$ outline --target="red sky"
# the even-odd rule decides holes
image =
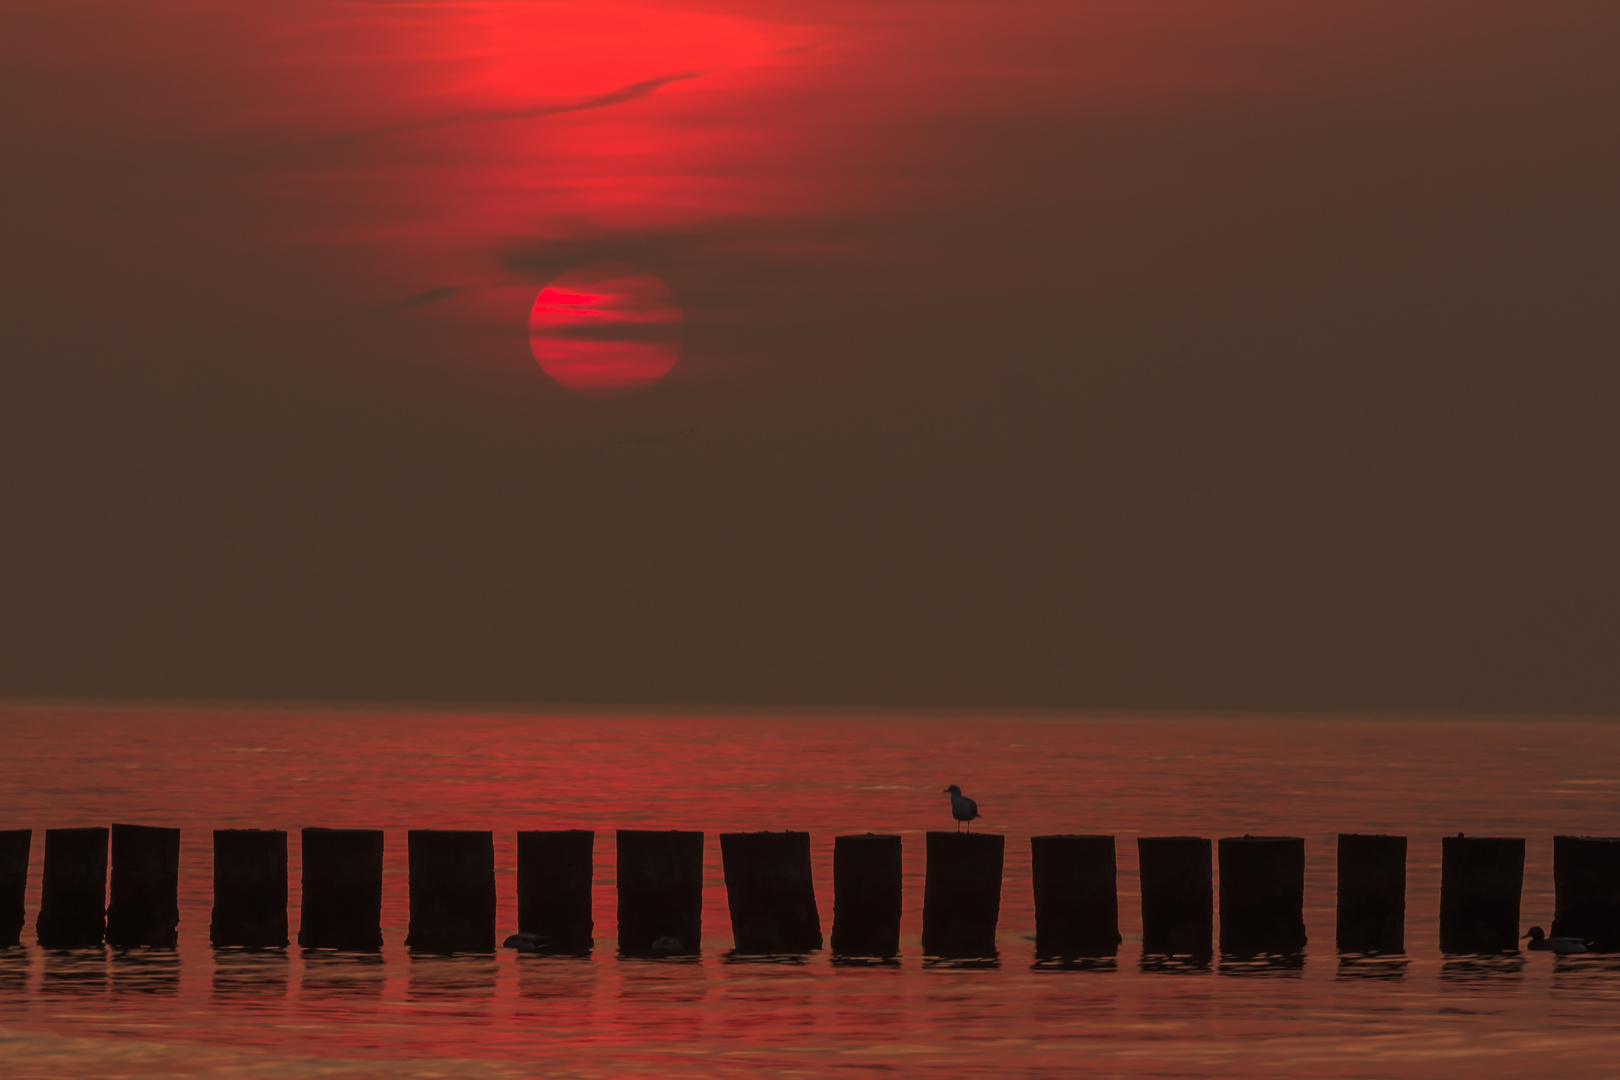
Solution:
[[[0,14],[0,134],[10,149],[0,212],[5,536],[0,693],[1405,707],[1618,708],[1614,482],[1614,333],[1620,14],[1603,2],[824,3],[316,2],[240,5],[24,0]],[[546,281],[601,260],[625,262],[664,281],[683,314],[679,363],[648,390],[601,399],[570,393],[542,371],[529,350],[528,314]]]

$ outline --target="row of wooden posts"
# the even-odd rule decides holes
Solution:
[[[179,829],[112,825],[110,903],[107,899],[108,828],[47,829],[37,935],[43,947],[174,947],[178,934]],[[812,879],[808,832],[721,833],[721,851],[736,953],[746,955],[796,954],[822,949],[823,939]],[[408,948],[428,953],[491,952],[497,943],[493,833],[487,831],[410,830]],[[691,955],[700,951],[703,832],[621,830],[616,834],[619,952],[647,956]],[[1074,959],[1113,956],[1120,942],[1113,836],[1054,835],[1031,838],[1037,957]],[[1221,952],[1233,956],[1295,955],[1307,944],[1303,913],[1305,849],[1302,837],[1242,837],[1219,839]],[[381,948],[382,830],[305,828],[302,832],[302,901],[297,941],[302,947],[370,951]],[[929,832],[921,945],[926,955],[963,958],[995,956],[1005,838],[998,834]],[[1500,953],[1518,949],[1525,841],[1456,835],[1442,839],[1440,945],[1445,953]],[[578,954],[592,948],[593,831],[518,832],[518,926],[524,948]],[[288,946],[287,832],[229,828],[214,832],[212,941],[215,946],[277,948]],[[1138,838],[1144,956],[1211,956],[1214,900],[1211,840],[1195,837]],[[901,837],[866,833],[835,838],[833,955],[887,959],[900,953]],[[1405,952],[1406,837],[1342,833],[1338,838],[1337,949],[1344,954]],[[1620,950],[1620,838],[1554,837],[1555,934],[1587,938],[1602,950]],[[0,831],[0,947],[20,943],[32,830]]]

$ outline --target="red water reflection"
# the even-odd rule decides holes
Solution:
[[[35,829],[126,820],[181,828],[180,948],[175,952],[43,954],[31,941],[40,899],[40,847],[30,861],[24,948],[0,951],[0,1075],[27,1078],[254,1075],[436,1077],[911,1077],[966,1078],[1102,1076],[1503,1078],[1536,1075],[1556,1055],[1560,1078],[1613,1076],[1620,980],[1614,957],[1524,956],[1462,967],[1438,953],[1439,836],[1458,831],[1526,836],[1525,922],[1546,918],[1554,903],[1550,837],[1556,831],[1620,833],[1620,727],[1568,721],[1089,720],[1026,716],[680,716],[420,714],[323,710],[0,709],[0,747],[16,767],[0,789],[0,825]],[[1137,835],[1188,833],[1214,837],[1252,832],[1305,837],[1307,954],[1301,970],[1141,970]],[[493,829],[500,933],[516,928],[516,831],[574,826],[595,829],[596,951],[589,957],[413,957],[403,948],[409,899],[407,828]],[[903,835],[905,880],[900,966],[835,967],[824,954],[781,965],[728,962],[730,915],[716,832],[787,827],[808,830],[823,927],[832,919],[832,838],[869,829]],[[299,827],[320,824],[384,829],[383,953],[373,956],[210,950],[212,828],[288,828],[293,923],[301,906]],[[980,801],[984,829],[1008,836],[999,926],[1000,968],[927,967],[919,956],[927,829],[952,827],[942,785],[957,780]],[[1072,830],[1116,835],[1123,949],[1115,967],[1062,972],[1034,970],[1030,835]],[[615,827],[704,830],[703,957],[693,964],[616,959]],[[1346,972],[1334,953],[1335,833],[1347,828],[1409,835],[1408,964],[1395,972]]]
[[[683,315],[664,283],[655,276],[618,262],[598,262],[575,268],[553,279],[538,295],[530,312],[530,347],[541,368],[567,389],[589,397],[610,397],[652,384],[673,370],[679,351],[678,334]]]

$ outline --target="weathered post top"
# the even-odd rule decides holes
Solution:
[[[105,932],[106,881],[109,831],[106,827],[46,829],[41,907],[35,923],[39,944],[46,949],[67,949],[99,946],[103,944]]]
[[[654,957],[699,954],[701,947],[702,866],[704,833],[695,831],[618,830],[616,840],[619,951],[625,955]]]
[[[993,958],[997,955],[996,939],[1005,843],[1003,834],[931,831],[926,836],[927,861],[925,883],[922,947],[925,955],[957,959]]]
[[[1070,959],[1116,956],[1121,939],[1118,922],[1116,850],[1114,836],[1063,834],[1031,837],[1031,848],[1036,927],[1036,955],[1041,958]]]
[[[830,945],[835,956],[860,959],[889,959],[898,955],[902,901],[902,840],[900,836],[868,833],[835,837],[834,851],[834,919]]]
[[[1337,852],[1336,948],[1342,954],[1404,954],[1404,932],[1407,837],[1376,834],[1339,834]]]
[[[27,829],[0,830],[0,949],[19,945],[25,921],[25,898],[32,830]]]
[[[1442,839],[1441,924],[1441,952],[1455,954],[1488,954],[1518,951],[1520,912],[1525,846],[1523,838],[1469,837],[1460,834]]]
[[[302,907],[298,943],[305,948],[324,948],[364,952],[379,951],[383,942],[380,925],[384,836],[380,829],[333,829],[310,827],[302,830]]]
[[[114,823],[111,829],[111,884],[106,926],[107,943],[119,947],[145,947],[172,948],[177,944],[180,829]]]
[[[1187,956],[1201,963],[1213,955],[1213,879],[1212,844],[1208,838],[1180,836],[1154,837],[1138,837],[1139,866],[1143,928],[1143,955],[1148,956]]]
[[[409,928],[405,945],[413,951],[440,954],[494,952],[496,899],[493,836],[491,831],[421,829],[408,831],[409,887]]]
[[[519,935],[531,936],[535,943],[535,951],[582,954],[594,947],[594,921],[592,903],[594,832],[586,830],[519,831],[517,884]]]
[[[1305,850],[1303,837],[1228,837],[1219,840],[1221,949],[1224,954],[1235,957],[1269,955],[1284,956],[1300,953],[1307,943],[1303,912]]]
[[[1620,951],[1620,838],[1554,836],[1555,913],[1551,936],[1568,936],[1590,941],[1596,951]]]
[[[726,833],[720,835],[723,866],[736,953],[759,955],[805,953],[822,948],[823,940],[811,873],[810,840],[808,832],[778,832]]]
[[[211,913],[210,940],[217,947],[282,948],[288,946],[288,837],[284,830],[223,829],[214,831],[214,905]]]

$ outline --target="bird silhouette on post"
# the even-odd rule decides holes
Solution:
[[[959,786],[954,784],[944,790],[951,796],[951,805],[952,815],[958,823],[958,831],[961,831],[961,823],[970,822],[979,816],[976,801],[963,795]]]

